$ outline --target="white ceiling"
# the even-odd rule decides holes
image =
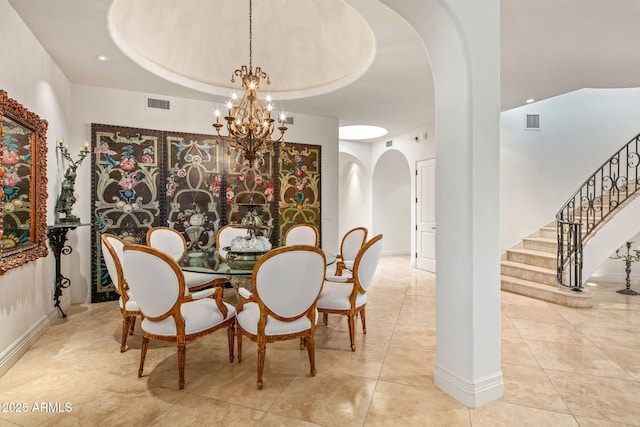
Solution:
[[[640,87],[640,0],[501,0],[501,110],[522,106],[528,98],[540,100],[585,87],[598,88]],[[376,0],[343,0],[367,22],[375,40],[375,56],[359,55],[364,66],[352,67],[352,73],[333,86],[347,85],[330,92],[298,99],[279,99],[274,89],[277,110],[339,118],[340,125],[367,124],[385,127],[394,135],[434,121],[433,83],[427,52],[411,27],[401,18]],[[163,72],[148,72],[123,53],[110,37],[107,18],[111,0],[8,0],[72,83],[143,92],[153,95],[202,99],[221,104],[227,99],[209,88],[197,90],[162,79]],[[320,66],[323,76],[342,61],[337,53],[345,51],[351,60],[357,56],[346,41],[357,42],[362,40],[348,32],[336,34],[339,28],[317,24],[332,14],[319,7],[319,0],[255,0],[253,19],[254,67],[259,66],[269,73],[274,86],[313,75]],[[228,80],[234,70],[248,61],[248,5],[239,0],[138,0],[150,11],[147,17],[127,20],[127,25],[139,25],[137,33],[162,38],[168,52],[185,53],[178,43],[187,39],[188,34],[202,35],[198,41],[211,43],[199,49],[201,62],[210,64],[212,82],[219,84],[221,71]],[[214,11],[227,11],[216,16],[196,10],[205,5],[218,4]],[[175,15],[185,17],[188,21],[176,24],[174,16],[166,13],[166,7],[177,9]],[[322,52],[311,65],[308,52]],[[240,20],[228,8],[241,7]],[[96,55],[107,55],[111,60],[101,63]],[[338,0],[322,0],[323,7]],[[350,15],[343,5],[341,16]],[[260,38],[260,30],[269,35]],[[279,31],[266,31],[275,26]],[[231,51],[239,55],[231,59]],[[312,13],[303,13],[306,6]],[[187,61],[186,54],[179,61]]]

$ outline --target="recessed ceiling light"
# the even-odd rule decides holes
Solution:
[[[535,102],[535,99],[531,98],[530,98],[526,100],[526,103],[531,103]]]
[[[350,125],[348,126],[341,126],[339,129],[339,138],[346,140],[362,140],[371,139],[379,137],[386,135],[388,131],[384,128],[376,126],[364,125]]]
[[[97,59],[101,61],[105,61],[109,60],[109,57],[108,57],[104,55],[99,55],[95,57],[97,58]]]

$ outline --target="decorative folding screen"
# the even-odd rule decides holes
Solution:
[[[320,153],[320,147],[300,144],[287,144],[279,150],[279,162],[278,166],[279,174],[278,232],[279,239],[277,243],[281,244],[285,233],[291,226],[301,223],[307,223],[315,225],[320,232]]]
[[[288,143],[276,150],[275,156],[268,156],[251,164],[240,156],[227,156],[225,143],[216,136],[132,128],[92,123],[92,302],[109,301],[118,297],[109,277],[101,254],[100,235],[106,233],[117,235],[128,243],[145,243],[147,230],[156,226],[168,226],[183,232],[189,250],[208,249],[215,245],[215,234],[219,227],[231,223],[238,223],[246,211],[245,204],[260,205],[258,211],[265,223],[271,226],[270,240],[274,246],[279,246],[285,231],[295,223],[311,223],[320,229],[320,146]]]

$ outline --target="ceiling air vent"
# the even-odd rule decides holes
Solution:
[[[391,147],[393,145],[393,141],[391,140],[387,141],[386,142],[386,147]]]
[[[149,109],[153,109],[170,110],[170,102],[169,100],[165,100],[152,98],[147,98],[147,108]]]
[[[293,126],[294,124],[294,117],[290,116],[286,116],[285,119],[285,124],[289,126]]]
[[[525,114],[525,129],[528,130],[540,130],[540,115],[538,114]]]

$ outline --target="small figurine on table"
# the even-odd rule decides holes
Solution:
[[[70,157],[68,145],[63,145],[63,140],[61,137],[58,141],[58,148],[63,158],[70,163],[65,173],[64,178],[61,184],[61,191],[56,204],[56,212],[65,214],[64,218],[59,218],[58,222],[68,224],[75,224],[80,222],[80,219],[71,213],[72,208],[76,201],[74,193],[77,167],[80,165],[89,152],[89,145],[87,144],[81,149],[79,158],[75,161]]]
[[[56,204],[56,212],[65,214],[65,218],[60,218],[60,222],[71,223],[75,223],[79,222],[78,218],[70,213],[76,201],[74,193],[76,174],[75,170],[70,167],[66,170],[65,177],[61,185],[61,191]]]

